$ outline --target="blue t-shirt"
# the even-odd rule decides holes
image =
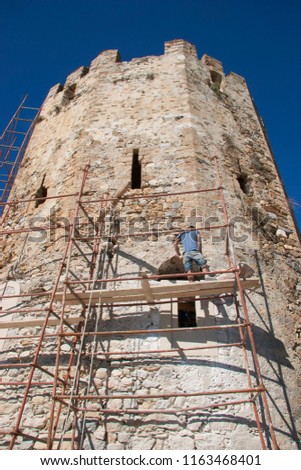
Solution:
[[[186,231],[181,233],[176,237],[181,241],[183,248],[183,253],[187,252],[188,251],[199,250],[197,240],[199,235],[199,231],[195,230],[190,230],[192,231]]]

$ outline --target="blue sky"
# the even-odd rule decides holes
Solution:
[[[266,126],[276,160],[289,197],[293,201],[296,217],[301,227],[300,143],[301,103],[301,0],[92,0],[0,0],[0,29],[1,33],[0,50],[1,64],[0,87],[0,135],[26,93],[30,94],[26,105],[37,107],[41,105],[50,87],[59,82],[64,83],[66,76],[82,65],[87,65],[104,49],[119,49],[122,59],[129,60],[136,57],[163,54],[163,42],[181,37],[197,46],[199,58],[205,53],[221,61],[227,74],[232,71],[245,77],[248,86]]]

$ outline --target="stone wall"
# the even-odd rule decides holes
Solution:
[[[48,199],[37,207],[34,201],[12,206],[3,223],[5,242],[1,259],[1,282],[16,282],[24,295],[19,308],[33,308],[32,313],[15,313],[12,320],[40,319],[46,316],[49,297],[58,275],[84,169],[88,163],[90,167],[83,199],[100,200],[106,193],[110,199],[129,182],[127,197],[142,196],[146,197],[120,200],[113,210],[120,227],[119,249],[111,264],[103,253],[98,269],[106,277],[123,277],[133,279],[114,284],[118,288],[137,288],[141,282],[134,279],[142,271],[152,275],[174,259],[173,236],[157,231],[181,229],[188,221],[202,228],[225,224],[219,191],[182,194],[178,193],[219,187],[214,164],[217,159],[231,226],[231,247],[237,262],[247,264],[260,280],[260,289],[247,293],[247,300],[265,386],[268,390],[270,407],[278,443],[282,449],[296,449],[300,427],[300,404],[299,382],[300,339],[295,335],[300,322],[300,241],[290,208],[262,124],[243,78],[233,73],[225,76],[221,62],[205,55],[199,60],[193,45],[181,40],[165,43],[164,55],[157,57],[145,57],[122,63],[118,51],[104,51],[87,67],[81,67],[68,77],[64,86],[57,84],[49,91],[9,199],[32,199],[44,176]],[[98,351],[147,351],[161,348],[166,337],[156,334],[119,336],[85,340],[79,387],[80,393],[132,395],[178,394],[247,386],[243,354],[239,348],[220,348],[195,354],[169,356],[165,354],[98,356],[91,362],[91,353]],[[191,413],[163,414],[115,414],[91,412],[79,418],[79,426],[85,431],[76,446],[86,449],[258,449],[260,442],[251,405],[240,405]],[[171,315],[172,304],[92,309],[87,327],[107,331],[144,329],[153,330],[162,327],[164,315]],[[26,328],[5,331],[7,338],[0,343],[2,364],[17,364],[2,370],[2,382],[27,381],[28,369],[16,365],[33,361],[37,340],[29,340],[30,335],[40,335],[41,328]],[[20,427],[24,433],[46,439],[51,409],[51,379],[43,370],[36,370]],[[102,402],[105,409],[171,409],[208,403],[206,397],[178,397],[144,399],[118,398]],[[59,357],[57,337],[44,340],[38,362],[54,373],[56,360],[62,378],[65,373],[73,346],[71,341],[62,341]],[[212,271],[227,269],[225,250],[225,229],[202,230],[205,255]],[[3,393],[0,422],[3,429],[12,429],[24,394],[24,385],[11,385],[1,386]],[[204,320],[215,325],[235,323],[236,311],[233,301],[219,299],[200,309],[209,312]],[[78,249],[73,249],[69,268],[75,279],[88,279],[91,248],[81,241]],[[70,448],[72,418],[64,410],[58,422],[58,435],[65,433],[60,445],[57,437],[53,447]],[[200,334],[199,343],[223,344],[238,341],[237,332],[220,330],[212,337]],[[133,154],[138,155],[141,167],[141,188],[131,189]],[[31,438],[17,437],[16,448],[45,448],[45,443]],[[85,203],[85,210],[95,222],[99,216],[100,203]],[[50,226],[57,227],[47,231],[23,232],[24,228]],[[149,237],[133,237],[133,231],[155,232]],[[67,313],[81,315],[81,304],[70,307]],[[147,198],[151,193],[177,193],[163,198]],[[76,353],[70,372],[75,375]],[[81,210],[81,222],[89,220]],[[8,339],[9,335],[20,335],[20,339]],[[58,289],[63,289],[64,271]],[[3,437],[2,444],[5,449],[8,437]],[[106,219],[106,228],[110,226],[109,214]],[[252,384],[256,383],[252,365]],[[71,196],[58,198],[50,197],[67,194]],[[58,331],[54,325],[47,333]],[[247,345],[249,359],[252,364],[250,349]],[[56,314],[61,307],[55,303]],[[161,283],[150,281],[153,287]],[[180,285],[187,281],[175,281]]]

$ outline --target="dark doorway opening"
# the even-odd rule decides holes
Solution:
[[[195,302],[181,302],[179,303],[178,304],[178,327],[180,328],[191,327],[195,327],[197,326],[196,315]]]

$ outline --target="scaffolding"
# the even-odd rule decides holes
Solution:
[[[36,351],[30,361],[9,363],[5,360],[0,366],[3,370],[14,370],[27,371],[27,377],[21,380],[1,380],[0,389],[13,390],[20,400],[19,409],[13,427],[0,430],[0,434],[8,449],[17,448],[23,438],[39,448],[52,449],[82,449],[87,432],[86,421],[92,416],[104,420],[115,415],[122,416],[125,421],[134,416],[155,415],[153,416],[199,414],[207,410],[239,405],[251,405],[262,449],[279,449],[268,405],[267,393],[262,376],[244,290],[259,288],[258,278],[242,279],[230,240],[230,226],[217,159],[215,159],[216,187],[172,193],[127,194],[128,185],[112,196],[106,193],[100,198],[93,198],[93,193],[85,190],[90,168],[88,164],[84,170],[80,188],[77,193],[52,196],[45,199],[77,196],[73,219],[65,228],[67,235],[65,248],[52,291],[21,293],[17,295],[7,295],[5,285],[2,291],[2,302],[13,297],[22,300],[21,307],[2,310],[0,327],[14,333],[0,337],[2,341],[31,342]],[[191,273],[196,278],[194,283],[179,282],[173,285],[153,286],[151,281],[168,280],[187,280],[186,273],[153,275],[143,272],[138,276],[119,276],[113,268],[114,257],[101,245],[104,240],[108,243],[113,237],[120,240],[124,235],[119,233],[115,218],[115,210],[119,201],[162,198],[167,199],[171,196],[193,194],[197,195],[214,192],[218,195],[223,210],[224,224],[208,227],[198,227],[200,231],[224,228],[226,232],[225,249],[227,268],[214,271],[210,274],[229,274],[229,279],[199,280],[202,273]],[[106,362],[112,361],[154,357],[164,361],[164,357],[178,357],[186,353],[209,348],[239,348],[242,352],[247,386],[239,388],[182,392],[139,394],[133,392],[91,393],[95,361],[100,359]],[[133,307],[153,307],[189,299],[210,301],[231,297],[236,309],[236,321],[228,324],[173,328],[105,330],[102,323],[104,309],[109,309],[111,318],[115,315],[119,318],[124,314],[120,309],[127,309],[127,315],[134,315]],[[187,347],[158,348],[143,350],[106,350],[102,346],[102,339],[126,338],[135,335],[159,335],[176,332],[224,331],[235,328],[239,333],[240,341],[233,343],[209,344]],[[24,432],[30,402],[36,390],[42,390],[44,396],[49,396],[49,415],[47,430],[39,434]],[[192,398],[206,397],[210,402],[164,408],[138,405],[166,398]],[[75,252],[85,260],[89,273],[88,278],[80,278],[73,268],[72,261]],[[6,207],[2,220],[2,228],[11,207],[26,202],[35,202],[36,198],[3,203]],[[18,233],[29,233],[33,228],[3,229],[0,233],[8,237]],[[247,341],[250,346],[256,384],[252,382],[251,366],[247,351]],[[22,334],[13,332],[24,327],[40,329],[33,334]],[[89,215],[88,207],[94,206],[99,207],[98,218],[94,218]],[[43,308],[24,307],[27,301],[43,302]],[[152,231],[140,231],[130,236],[147,237],[154,235]],[[120,284],[133,281],[141,283],[138,288],[129,286],[119,289]],[[120,408],[111,406],[115,399],[132,404]],[[34,230],[58,229],[62,227],[50,224]],[[174,235],[175,229],[163,230],[159,234]],[[18,321],[11,319],[12,314],[23,315],[22,320]],[[37,319],[26,319],[26,315],[36,314],[41,316]],[[109,264],[114,274],[109,278]],[[88,234],[81,232],[88,227]]]
[[[8,124],[0,138],[0,202],[2,203],[7,201],[15,179],[24,156],[27,145],[31,136],[39,114],[39,108],[29,107],[25,105],[28,96],[26,95]],[[2,205],[0,208],[0,215],[1,217],[3,207]]]

